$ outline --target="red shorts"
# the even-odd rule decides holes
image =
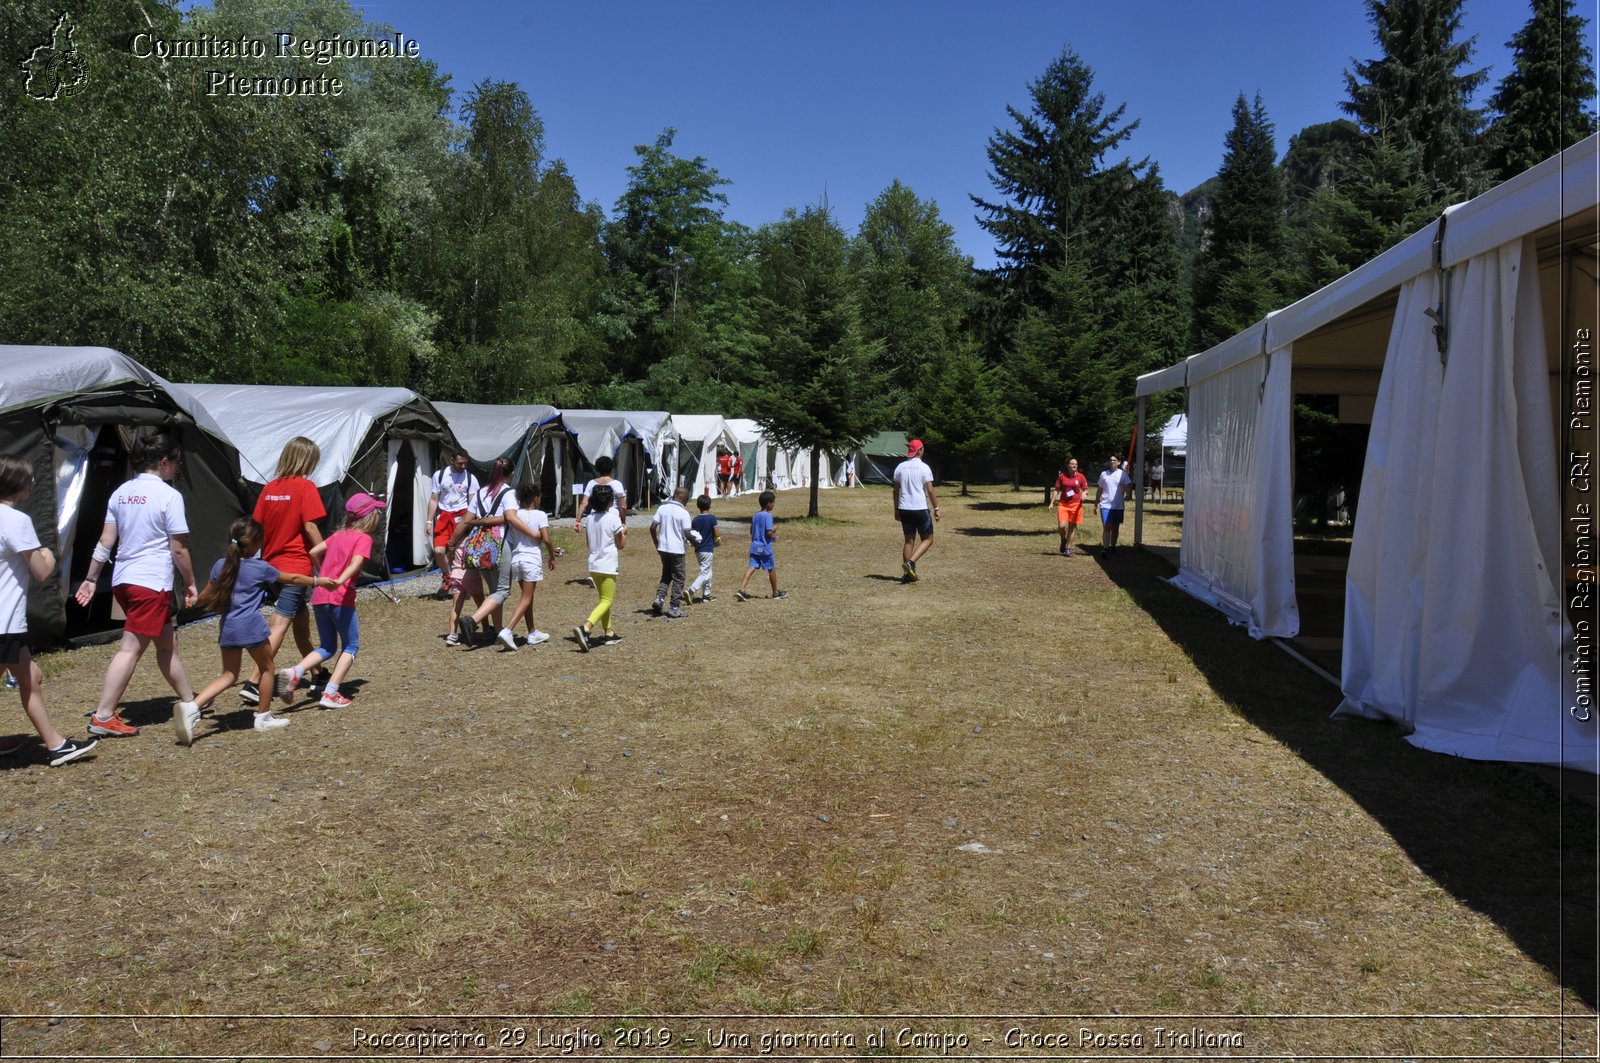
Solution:
[[[436,549],[442,550],[448,548],[451,539],[458,523],[467,516],[467,510],[453,511],[441,511],[437,512],[433,533],[433,542]]]
[[[1082,525],[1082,503],[1058,503],[1058,525]]]
[[[154,590],[136,585],[126,584],[113,586],[113,596],[125,614],[124,630],[137,636],[158,637],[171,621],[172,594],[170,590]]]

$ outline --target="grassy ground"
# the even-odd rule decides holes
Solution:
[[[1593,953],[1581,928],[1593,895],[1595,814],[1516,770],[1415,752],[1389,727],[1328,720],[1335,692],[1163,583],[1164,565],[1141,553],[1063,558],[1036,494],[986,487],[961,500],[952,488],[919,584],[900,585],[898,533],[884,489],[824,493],[822,521],[802,521],[803,495],[780,495],[778,563],[790,600],[734,602],[752,497],[718,505],[726,530],[714,601],[676,622],[646,614],[658,567],[641,531],[622,557],[620,643],[580,654],[569,633],[593,603],[570,530],[559,534],[570,555],[538,594],[536,615],[553,642],[514,653],[444,647],[442,602],[361,597],[362,651],[350,709],[293,711],[288,729],[256,734],[230,694],[219,701],[218,729],[185,750],[170,739],[171,698],[150,661],[136,675],[125,715],[147,729],[63,770],[27,759],[0,768],[0,854],[7,917],[0,955],[0,1013],[30,1015],[0,1025],[5,1053],[351,1054],[354,1020],[245,1018],[249,1015],[403,1015],[366,1028],[542,1036],[630,1028],[635,1051],[692,1054],[761,1030],[850,1031],[858,1053],[928,1054],[928,1043],[1020,1052],[1090,1051],[1098,1034],[1147,1052],[1161,1047],[1154,1027],[1240,1034],[1231,1054],[1554,1054],[1571,1031],[1555,1020],[1503,1016],[1594,1015]],[[47,694],[58,723],[73,726],[95,698],[110,650],[50,656]],[[1145,1016],[1072,1020],[924,1019],[887,1025],[886,1045],[866,1045],[879,1021],[801,1016],[972,1015]],[[214,626],[185,630],[182,652],[198,684],[215,668]],[[435,1019],[466,1015],[578,1015],[568,1023]],[[789,1020],[650,1021],[663,1014],[796,1016]]]

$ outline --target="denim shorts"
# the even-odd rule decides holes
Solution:
[[[286,584],[279,587],[275,605],[275,614],[292,620],[307,608],[311,588],[307,586]]]

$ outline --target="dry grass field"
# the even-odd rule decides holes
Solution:
[[[330,713],[307,702],[280,732],[255,733],[231,693],[192,749],[173,744],[170,694],[149,661],[135,678],[125,715],[146,730],[59,770],[31,754],[0,763],[1,1012],[0,1054],[384,1057],[432,1035],[488,1038],[428,1054],[555,1054],[564,1035],[578,1054],[757,1055],[763,1030],[812,1039],[768,1042],[773,1055],[1235,1055],[1549,1056],[1594,1050],[1594,811],[1519,770],[1419,753],[1389,727],[1329,720],[1338,694],[1273,647],[1255,643],[1161,581],[1169,570],[1148,553],[1062,558],[1038,493],[951,487],[921,582],[900,584],[898,534],[886,489],[825,492],[822,521],[805,521],[802,493],[780,495],[777,554],[789,600],[735,602],[753,496],[718,505],[725,529],[714,601],[675,621],[646,614],[658,566],[641,530],[622,556],[620,643],[580,654],[570,634],[594,602],[570,530],[557,537],[570,552],[536,598],[551,643],[513,653],[442,645],[443,603],[361,596],[362,650],[351,708]],[[57,722],[74,729],[96,695],[110,649],[48,655],[46,692]],[[182,632],[183,657],[198,685],[215,673],[214,625]],[[361,1042],[356,1026],[413,1041]]]

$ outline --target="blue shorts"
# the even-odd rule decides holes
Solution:
[[[316,651],[325,661],[333,658],[340,649],[354,657],[359,652],[359,631],[356,608],[352,606],[319,605],[313,607],[319,638],[319,646]]]
[[[1099,509],[1101,524],[1108,527],[1118,526],[1123,523],[1124,513],[1124,509],[1109,509],[1105,507]]]
[[[279,587],[275,605],[275,614],[292,620],[307,608],[311,587],[300,585],[285,584]]]
[[[925,509],[917,510],[910,510],[902,509],[897,511],[904,535],[908,537],[920,535],[924,539],[931,538],[933,534],[933,523],[931,511]]]
[[[749,554],[749,568],[766,571],[775,571],[775,556],[770,546],[751,546]]]

